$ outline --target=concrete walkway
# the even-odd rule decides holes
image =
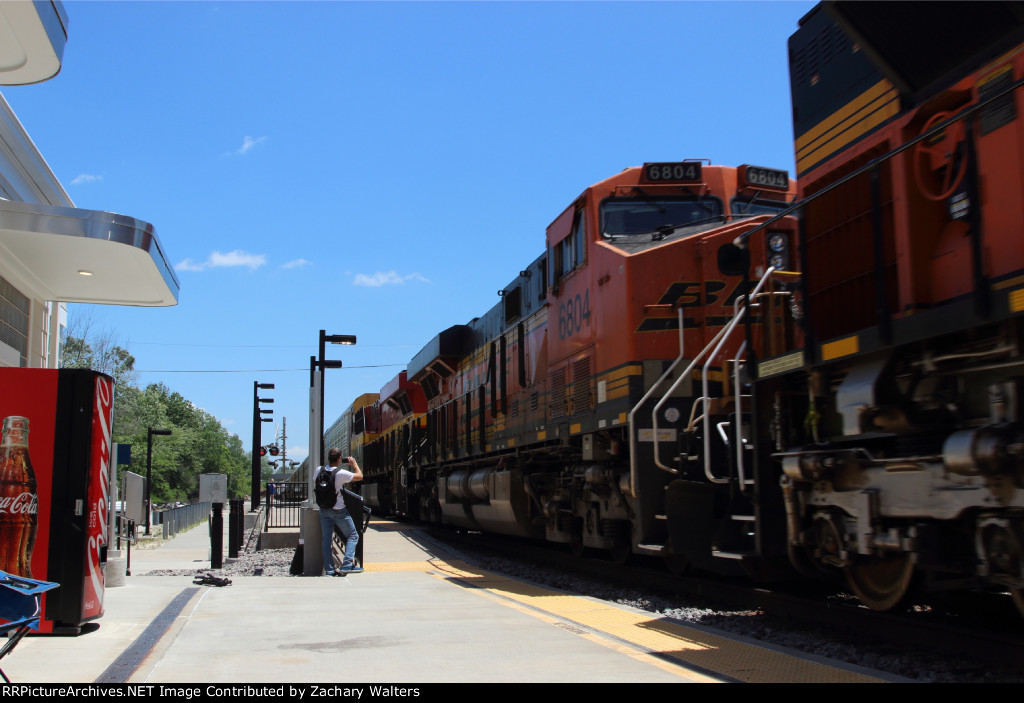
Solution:
[[[751,642],[620,605],[547,588],[473,567],[423,536],[419,530],[394,523],[373,522],[365,537],[365,573],[345,577],[231,576],[233,583],[225,587],[196,586],[191,576],[155,576],[154,571],[186,569],[189,574],[209,569],[209,530],[205,523],[151,549],[133,550],[127,585],[106,590],[104,616],[78,637],[42,636],[25,639],[0,665],[15,683],[55,683],[206,684],[194,693],[300,697],[317,695],[316,683],[334,682],[350,687],[334,696],[385,696],[365,683],[414,686],[440,682],[472,683],[527,682],[627,683],[744,681],[755,682],[876,682],[895,678]],[[234,683],[261,687],[240,692],[215,687]],[[141,692],[161,694],[159,685]]]
[[[365,545],[366,573],[344,577],[232,577],[233,585],[221,588],[194,586],[191,576],[161,576],[149,574],[162,569],[209,569],[209,530],[205,522],[151,549],[133,549],[126,586],[106,590],[104,616],[79,636],[43,636],[27,638],[0,665],[15,684],[21,682],[255,682],[272,683],[337,681],[342,682],[681,681],[680,675],[581,639],[577,635],[513,608],[497,605],[476,589],[458,585],[443,573],[444,561],[412,530],[396,529],[389,523],[369,527]]]

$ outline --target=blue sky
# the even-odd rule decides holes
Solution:
[[[140,384],[161,382],[218,418],[250,446],[253,381],[274,383],[275,427],[287,418],[289,457],[300,461],[307,451],[308,358],[317,352],[318,331],[358,335],[356,347],[328,347],[328,358],[342,359],[344,369],[327,371],[326,410],[328,425],[359,393],[379,391],[435,333],[483,313],[498,301],[496,293],[543,250],[545,228],[585,187],[625,168],[647,162],[702,158],[726,165],[750,163],[793,171],[786,42],[812,2],[109,2],[65,0],[70,30],[61,73],[49,82],[2,91],[77,207],[117,212],[153,223],[182,283],[179,305],[167,309],[70,305],[71,316],[90,315],[93,328],[110,330],[136,357]],[[264,443],[275,433],[265,424]]]

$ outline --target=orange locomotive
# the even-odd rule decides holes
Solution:
[[[380,395],[396,412],[381,422],[381,437],[364,448],[365,492],[373,506],[418,519],[569,544],[575,550],[600,549],[623,561],[634,553],[661,555],[674,567],[746,565],[752,569],[787,558],[779,463],[764,463],[743,451],[738,461],[728,452],[758,409],[743,406],[748,380],[740,370],[747,361],[785,359],[801,337],[791,311],[797,304],[792,274],[797,221],[784,217],[739,248],[733,241],[789,206],[793,188],[787,172],[749,166],[734,168],[684,160],[633,167],[586,189],[547,229],[547,250],[499,292],[500,301],[480,317],[442,331],[413,358],[401,383]],[[753,501],[758,492],[774,496],[775,511],[758,511]],[[422,392],[426,407],[419,409],[413,391]]]
[[[785,172],[751,167],[729,168],[688,161],[634,167],[586,189],[547,229],[547,250],[498,293],[502,300],[481,317],[441,332],[408,365],[408,381],[423,390],[425,410],[408,403],[366,447],[382,447],[367,468],[372,500],[414,518],[604,550],[620,561],[638,553],[662,555],[671,568],[743,569],[754,576],[800,573],[816,578],[840,577],[870,608],[891,610],[921,591],[980,589],[1008,592],[1024,614],[1024,130],[1024,3],[834,3],[817,6],[789,41],[799,202],[788,206],[792,188]]]
[[[419,384],[409,381],[406,371],[402,371],[381,389],[377,402],[366,406],[356,418],[359,427],[353,430],[357,436],[359,429],[365,429],[367,437],[357,457],[363,467],[365,478],[362,495],[377,510],[390,514],[394,514],[396,502],[406,504],[408,494],[403,470],[407,465],[413,450],[413,435],[420,436],[423,423],[422,417],[426,410],[426,398]],[[381,436],[367,434],[370,429],[381,428]]]
[[[1024,108],[1024,6],[1020,3],[823,3],[806,16],[789,43],[802,235],[801,290],[806,316],[805,369],[759,381],[757,397],[776,408],[771,420],[779,439],[775,456],[783,463],[792,562],[808,573],[842,574],[859,597],[876,610],[897,607],[920,587],[933,591],[973,588],[1008,590],[1024,613],[1024,363],[1020,314],[1024,309],[1024,134],[1020,114]]]

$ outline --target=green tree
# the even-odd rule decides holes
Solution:
[[[115,385],[113,441],[132,446],[132,460],[128,470],[141,475],[146,474],[148,428],[171,430],[171,435],[153,437],[151,497],[154,503],[195,500],[198,496],[199,475],[203,473],[220,473],[228,475],[229,497],[241,497],[249,493],[250,459],[237,435],[231,435],[216,418],[162,384],[151,384],[140,390],[136,383],[135,358],[108,333],[89,337],[89,325],[79,326],[79,335],[69,334],[62,347],[61,368],[91,368],[113,377]]]
[[[78,322],[78,318],[74,318],[62,343],[59,364],[61,368],[86,368],[99,371],[112,377],[117,388],[135,385],[137,379],[134,356],[120,344],[114,335],[108,331],[96,331],[89,318],[84,318],[85,322]]]

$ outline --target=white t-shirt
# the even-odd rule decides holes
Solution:
[[[350,471],[339,466],[335,475],[335,488],[338,493],[338,497],[333,509],[338,510],[345,507],[345,503],[340,491],[345,484],[351,482],[355,476],[354,472]],[[331,471],[335,467],[326,466],[322,466],[318,469],[317,476],[323,471]]]

